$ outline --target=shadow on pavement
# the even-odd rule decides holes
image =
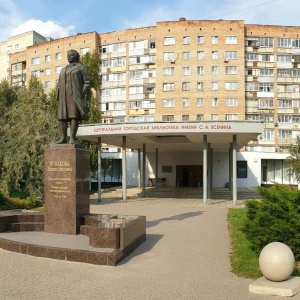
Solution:
[[[158,234],[146,234],[146,241],[143,243],[136,249],[123,260],[117,265],[117,267],[127,263],[128,261],[134,257],[138,256],[150,251],[159,241],[164,235]]]
[[[153,227],[157,225],[162,222],[174,220],[182,221],[182,220],[193,217],[201,215],[204,212],[200,211],[198,212],[196,212],[184,213],[172,216],[167,218],[163,218],[151,221],[147,221],[146,224],[147,228]]]

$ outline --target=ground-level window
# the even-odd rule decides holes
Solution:
[[[237,178],[247,178],[247,161],[237,161]]]
[[[162,121],[166,121],[170,122],[174,121],[174,115],[163,115],[162,117]]]

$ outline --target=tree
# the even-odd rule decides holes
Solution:
[[[58,130],[57,126],[56,113],[54,116],[53,91],[52,96],[47,96],[41,83],[34,77],[29,81],[29,86],[18,89],[17,97],[7,112],[6,117],[6,122],[3,128],[3,132],[5,139],[5,143],[3,151],[3,160],[1,182],[1,188],[9,195],[19,188],[24,182],[26,191],[31,197],[38,198],[43,198],[44,176],[44,149],[57,138]]]
[[[1,174],[3,163],[4,156],[5,142],[6,139],[4,134],[4,130],[3,130],[7,121],[7,115],[8,111],[13,103],[16,101],[17,97],[17,88],[10,88],[8,83],[7,80],[2,80],[0,83],[0,142],[1,140],[0,147],[0,177],[1,179]]]
[[[95,52],[92,53],[88,52],[80,58],[80,62],[87,67],[90,78],[90,87],[86,95],[86,103],[88,115],[88,120],[83,121],[83,124],[93,124],[101,122],[101,114],[98,107],[98,91],[100,83],[99,70],[99,66],[100,62],[99,55]],[[98,167],[98,148],[97,143],[89,141],[84,141],[80,140],[79,143],[84,145],[86,150],[90,152],[90,163],[91,171],[97,171]]]
[[[289,156],[286,160],[289,164],[290,162],[290,175],[294,175],[295,176],[298,183],[300,182],[300,136],[297,136],[295,144],[290,145],[289,150]]]

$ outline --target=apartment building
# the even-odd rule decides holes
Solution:
[[[277,182],[295,184],[294,178],[288,174],[288,166],[284,159],[288,156],[287,149],[299,133],[300,99],[299,85],[300,71],[300,27],[286,26],[248,25],[242,21],[214,20],[188,20],[181,18],[177,21],[157,22],[155,26],[104,33],[87,33],[28,47],[26,51],[9,56],[12,70],[11,81],[15,85],[13,71],[15,64],[22,63],[26,70],[28,81],[29,75],[39,77],[47,88],[53,88],[61,67],[67,64],[66,51],[72,48],[79,50],[81,54],[93,50],[99,51],[101,62],[100,71],[102,82],[99,88],[99,108],[103,114],[104,124],[163,122],[222,122],[257,121],[264,122],[264,132],[257,138],[245,145],[237,155],[241,166],[248,171],[248,175],[238,180],[239,186],[252,186]],[[228,180],[226,164],[213,181],[213,186],[223,186]],[[217,165],[225,156],[217,152],[213,163]],[[191,165],[181,153],[179,165]],[[161,171],[160,176],[168,176]],[[162,171],[164,165],[158,165]],[[222,176],[227,179],[219,181]],[[222,153],[229,152],[227,148]],[[171,186],[176,181],[172,179]]]
[[[10,57],[10,82],[12,86],[17,85],[26,85],[32,76],[37,77],[44,85],[47,92],[54,88],[60,72],[62,68],[68,64],[67,57],[67,51],[71,49],[75,49],[82,55],[90,51],[95,51],[98,47],[99,38],[97,32],[90,32],[92,33],[79,34],[70,37],[57,39],[58,40],[52,40],[48,42],[30,46],[24,51],[12,54]]]
[[[25,33],[20,34],[10,37],[5,41],[0,43],[0,80],[6,79],[7,81],[10,77],[10,73],[9,56],[14,53],[21,52],[25,51],[28,46],[35,45],[46,42],[52,40],[52,38],[43,36],[36,32],[32,30]],[[17,66],[21,68],[21,65]]]

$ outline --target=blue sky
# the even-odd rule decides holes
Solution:
[[[4,41],[11,36],[32,30],[36,31],[46,37],[58,38],[72,35],[80,32],[84,33],[94,31],[101,33],[139,27],[153,26],[160,21],[173,21],[183,17],[189,20],[200,20],[221,19],[244,20],[246,24],[255,24],[300,26],[300,0],[254,0],[250,1],[234,0],[139,0],[113,0],[109,1],[99,0],[61,0],[0,0],[0,42]]]

